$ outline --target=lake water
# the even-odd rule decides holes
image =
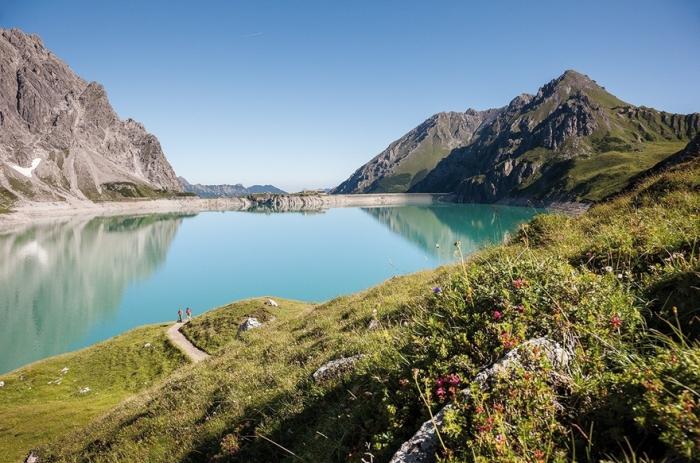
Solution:
[[[455,259],[453,242],[461,240],[465,254],[499,241],[539,211],[528,208],[485,205],[436,205],[365,208],[339,208],[317,213],[207,212],[194,215],[153,215],[134,217],[70,218],[47,225],[34,225],[13,234],[0,234],[0,374],[42,358],[90,345],[140,325],[176,319],[177,307],[191,306],[195,314],[238,299],[267,295],[313,301],[321,301],[370,287],[391,277],[449,263]]]

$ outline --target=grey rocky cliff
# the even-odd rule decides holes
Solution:
[[[388,192],[405,191],[411,186],[419,181],[446,155],[455,149],[467,145],[478,128],[496,114],[497,110],[478,111],[471,109],[464,112],[442,112],[434,115],[391,144],[383,151],[352,174],[350,178],[331,191],[335,194]],[[393,181],[386,181],[393,176]]]
[[[180,192],[181,187],[156,137],[148,133],[141,124],[133,120],[120,120],[110,104],[104,88],[96,82],[86,82],[44,46],[40,38],[15,29],[0,30],[0,194],[22,200],[52,200],[119,199],[121,191],[128,191],[130,196],[145,196],[161,191]]]

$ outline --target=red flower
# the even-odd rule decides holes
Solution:
[[[524,305],[520,304],[516,306],[516,310],[520,313],[524,313],[525,309]]]
[[[620,316],[616,314],[611,317],[610,322],[611,326],[615,329],[619,329],[622,325],[622,320]]]
[[[502,318],[502,314],[500,311],[496,310],[495,309],[492,315],[494,320],[498,321],[499,320]]]

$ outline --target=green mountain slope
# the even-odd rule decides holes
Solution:
[[[622,189],[632,176],[647,169],[684,147],[700,130],[700,114],[681,115],[662,112],[649,108],[633,106],[618,99],[588,77],[574,71],[567,71],[563,75],[542,87],[535,96],[520,95],[491,124],[480,131],[473,144],[453,152],[411,191],[455,192],[462,201],[494,201],[513,198],[544,200],[595,201]]]
[[[446,156],[454,149],[468,144],[476,130],[496,112],[492,110],[478,111],[470,109],[465,112],[442,112],[434,115],[393,143],[382,152],[355,172],[350,178],[337,187],[332,192],[338,194],[365,193],[404,192],[420,181]]]

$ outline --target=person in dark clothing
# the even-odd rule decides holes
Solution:
[[[178,310],[178,323],[182,323],[182,318],[183,313],[180,307]]]

